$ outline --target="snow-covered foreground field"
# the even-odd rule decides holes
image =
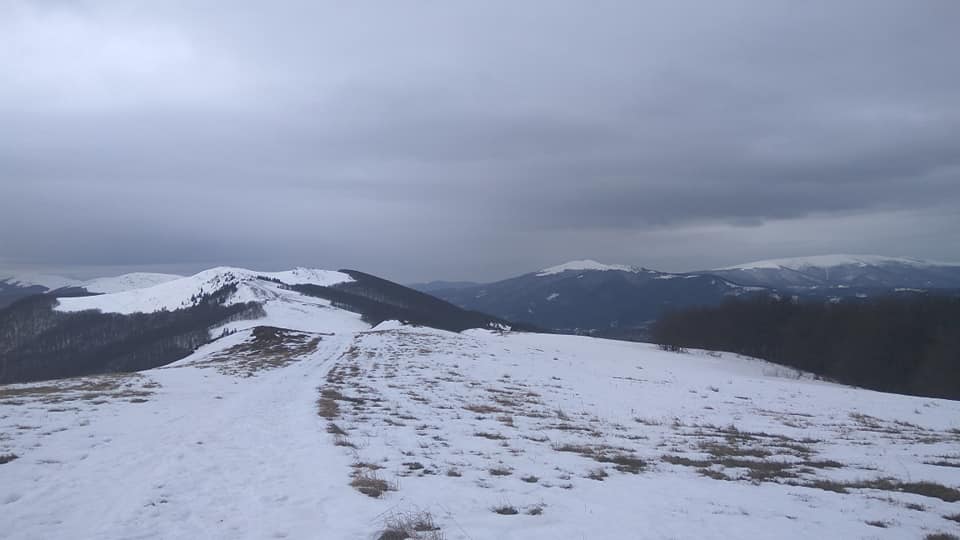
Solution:
[[[388,523],[411,525],[428,514],[437,530],[411,531],[423,538],[921,538],[934,533],[958,533],[960,522],[960,403],[869,392],[813,380],[763,362],[726,355],[667,353],[648,345],[563,336],[473,331],[461,334],[386,324],[372,330],[323,334],[262,328],[242,331],[207,346],[174,365],[133,375],[104,376],[0,387],[0,531],[0,538],[48,539],[67,538],[377,538]]]

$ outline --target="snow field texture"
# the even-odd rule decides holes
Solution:
[[[828,383],[761,361],[699,351],[682,354],[663,352],[649,345],[567,336],[470,331],[459,334],[387,323],[365,331],[354,318],[320,304],[279,297],[267,303],[268,317],[204,347],[179,363],[137,374],[93,377],[0,387],[0,456],[16,456],[0,465],[0,538],[372,538],[389,525],[406,524],[420,538],[920,538],[936,532],[956,532],[960,506],[960,403],[878,393]],[[325,313],[330,326],[324,332],[310,314]]]

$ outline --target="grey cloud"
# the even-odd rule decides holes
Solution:
[[[7,82],[0,95],[0,261],[43,265],[179,265],[188,270],[211,264],[356,266],[397,279],[490,278],[572,258],[592,257],[655,267],[685,261],[691,268],[755,258],[846,249],[960,260],[953,200],[960,200],[960,77],[951,53],[959,48],[957,3],[931,0],[917,3],[663,2],[420,4],[235,3],[228,12],[210,2],[10,3],[0,14],[0,76]],[[855,218],[860,228],[819,244],[806,238],[819,222]],[[869,235],[871,220],[924,232],[878,240]],[[669,245],[679,239],[702,258],[678,256]],[[777,230],[778,241],[750,242]],[[931,215],[922,227],[906,216]]]

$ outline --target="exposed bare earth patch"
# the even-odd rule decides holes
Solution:
[[[260,372],[280,368],[304,358],[316,350],[318,344],[323,338],[322,334],[295,331],[268,326],[259,326],[252,329],[250,339],[207,357],[201,361],[186,364],[195,367],[213,367],[221,374],[242,377],[253,377]]]
[[[148,398],[159,385],[140,374],[123,373],[65,379],[35,383],[0,385],[0,405],[11,406],[32,405],[55,405],[73,402],[104,402],[110,400],[125,399],[129,400]],[[49,407],[50,412],[59,412],[64,407]]]

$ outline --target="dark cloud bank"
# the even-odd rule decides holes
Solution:
[[[0,9],[0,237],[0,264],[81,270],[88,266],[192,271],[208,265],[356,267],[404,281],[437,278],[492,279],[570,259],[587,257],[667,269],[694,269],[769,257],[843,251],[960,260],[960,76],[958,67],[960,4],[951,1],[887,2],[757,2],[532,2],[230,3],[172,2],[5,2]]]

